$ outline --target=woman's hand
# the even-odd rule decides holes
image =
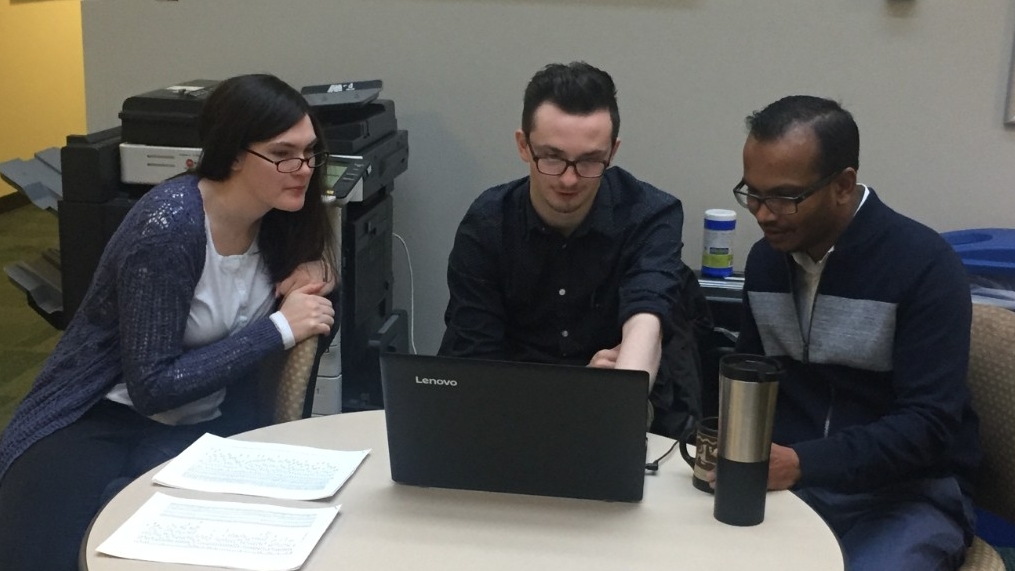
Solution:
[[[330,300],[322,296],[326,283],[318,281],[297,288],[286,295],[279,309],[288,322],[297,343],[315,335],[327,335],[334,324],[335,311]]]
[[[323,283],[324,288],[316,295],[325,296],[332,292],[336,284],[336,271],[322,260],[302,263],[285,279],[274,287],[276,296],[286,297],[291,292],[313,283]]]

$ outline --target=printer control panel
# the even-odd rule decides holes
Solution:
[[[369,174],[369,166],[367,162],[353,160],[343,157],[331,155],[326,166],[325,181],[326,188],[324,198],[327,203],[335,202],[340,205],[353,201],[362,200],[362,179]]]

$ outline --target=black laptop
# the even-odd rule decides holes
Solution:
[[[648,376],[646,372],[385,353],[380,360],[392,480],[409,485],[618,501],[638,501],[642,499],[645,469]]]

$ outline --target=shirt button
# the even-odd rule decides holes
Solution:
[[[569,332],[566,330],[561,331],[561,337],[567,338],[569,336]]]
[[[560,296],[564,296],[566,294],[566,290],[564,288],[560,288],[558,292]]]

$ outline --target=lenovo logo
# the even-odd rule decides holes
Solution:
[[[454,387],[458,384],[456,380],[447,379],[429,378],[424,377],[422,378],[416,376],[414,381],[418,384],[434,385],[445,386],[450,386]]]

